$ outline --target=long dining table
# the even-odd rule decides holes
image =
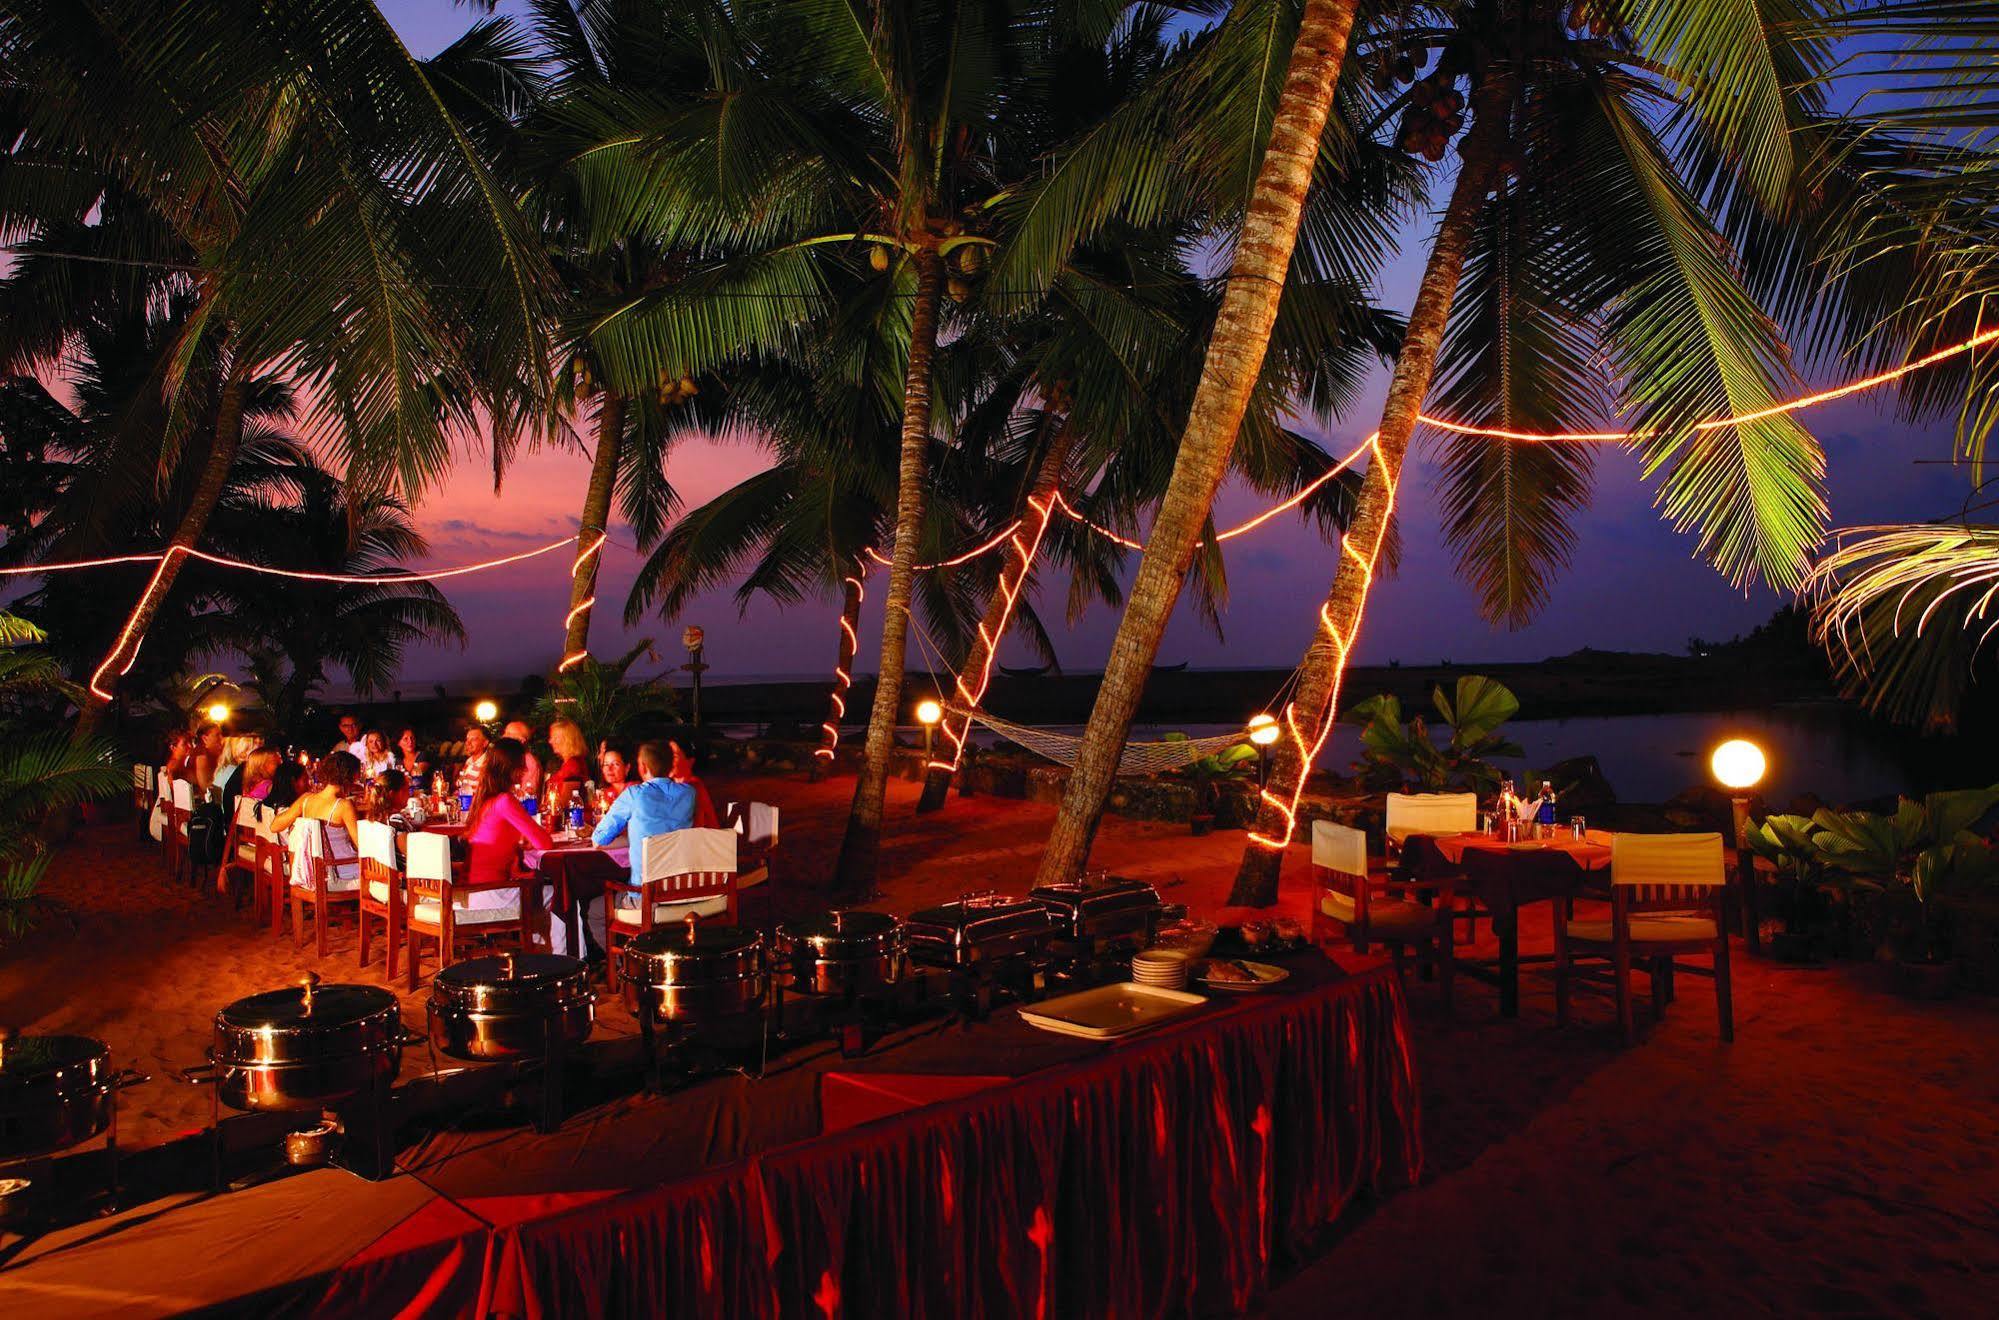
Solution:
[[[1484,832],[1412,837],[1405,846],[1405,858],[1413,846],[1417,851],[1410,864],[1422,867],[1421,851],[1430,850],[1456,872],[1438,887],[1468,894],[1489,913],[1499,947],[1496,959],[1454,957],[1455,968],[1498,987],[1502,1017],[1519,1016],[1519,970],[1522,962],[1551,962],[1553,954],[1520,955],[1518,940],[1518,911],[1525,904],[1574,897],[1591,891],[1591,876],[1609,869],[1612,853],[1608,832],[1588,831],[1580,838],[1565,832],[1547,837],[1509,840]]]

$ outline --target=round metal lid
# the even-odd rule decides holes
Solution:
[[[502,986],[529,989],[558,984],[586,971],[586,965],[582,959],[549,953],[526,952],[482,956],[458,961],[435,973],[432,984],[460,988]]]
[[[779,927],[778,934],[792,940],[874,941],[899,929],[902,924],[899,918],[887,913],[853,910],[836,910],[804,919],[786,922]]]
[[[10,1032],[0,1037],[0,1088],[9,1091],[45,1084],[64,1089],[72,1085],[88,1084],[107,1069],[108,1049],[100,1040],[78,1035],[15,1035]]]
[[[631,952],[644,956],[665,955],[680,958],[726,957],[762,946],[762,936],[759,932],[733,927],[676,923],[655,929],[633,939],[627,947]]]
[[[217,1014],[218,1027],[254,1030],[334,1029],[374,1016],[398,1011],[398,1000],[392,992],[376,986],[353,984],[320,985],[316,975],[308,973],[299,987],[264,992],[235,1001]]]

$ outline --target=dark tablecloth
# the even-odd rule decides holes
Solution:
[[[1420,1118],[1400,987],[1385,971],[1349,978],[1311,954],[1283,991],[1215,1002],[1179,1024],[1112,1046],[1044,1034],[1005,1011],[977,1027],[954,1023],[904,1031],[858,1062],[819,1047],[798,1052],[762,1081],[716,1077],[666,1097],[623,1097],[592,1107],[549,1136],[518,1128],[443,1131],[404,1153],[408,1173],[372,1186],[335,1173],[345,1228],[342,1262],[300,1241],[311,1226],[295,1217],[282,1233],[234,1233],[230,1296],[268,1311],[524,1315],[1039,1314],[1137,1315],[1238,1311],[1254,1302],[1277,1259],[1299,1251],[1361,1192],[1413,1182],[1421,1169]],[[883,1094],[921,1094],[920,1078],[937,1077],[955,1096],[830,1133],[821,1129],[819,1086],[835,1070],[850,1080],[880,1074]],[[88,1267],[138,1279],[170,1268],[160,1244],[187,1241],[171,1210],[89,1247]],[[21,1269],[30,1282],[61,1295],[65,1254],[54,1250]],[[256,1192],[212,1202],[203,1213],[260,1215]],[[351,1250],[357,1223],[382,1229],[365,1251]],[[187,1282],[170,1294],[184,1305],[203,1293]]]

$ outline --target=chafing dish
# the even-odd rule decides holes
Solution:
[[[1162,904],[1156,889],[1142,881],[1112,877],[1094,877],[1076,881],[1036,887],[1028,897],[1048,909],[1058,939],[1083,944],[1117,941],[1139,944],[1150,936],[1160,916]]]
[[[661,927],[640,935],[618,951],[619,973],[627,1005],[637,1012],[649,1007],[651,1019],[666,1023],[697,1022],[749,1012],[762,1005],[766,979],[765,946],[760,933],[731,927],[702,926],[692,914],[683,925]]]
[[[578,1045],[592,1034],[595,999],[587,966],[582,960],[554,954],[504,952],[498,955],[461,960],[435,973],[427,1011],[429,1037],[438,1050],[454,1057],[473,1060],[543,1058],[562,1047]]]
[[[207,1063],[187,1071],[186,1080],[215,1083],[220,1101],[235,1109],[259,1111],[315,1111],[392,1082],[400,1072],[402,1046],[417,1039],[402,1026],[395,994],[379,987],[353,984],[321,985],[317,974],[305,973],[297,987],[264,992],[234,1002],[217,1014]]]
[[[833,911],[810,919],[785,923],[777,929],[774,945],[777,971],[793,991],[810,994],[839,995],[889,988],[900,982],[905,968],[904,925],[892,915],[862,911]]]
[[[0,1027],[0,1161],[47,1154],[85,1141],[106,1131],[114,1122],[116,1093],[124,1087],[148,1080],[137,1073],[113,1070],[106,1045],[92,1038],[76,1035],[20,1035]]]
[[[1040,903],[1015,897],[988,893],[962,896],[958,901],[912,914],[904,925],[909,958],[925,965],[950,968],[1044,953],[1054,930],[1048,909]]]

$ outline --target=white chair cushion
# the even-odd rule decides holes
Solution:
[[[1369,900],[1368,923],[1371,932],[1383,934],[1415,933],[1432,929],[1437,923],[1437,914],[1434,908],[1402,899],[1374,896]],[[1321,911],[1330,918],[1346,923],[1354,922],[1356,915],[1354,901],[1348,894],[1329,890],[1322,893],[1320,903]]]
[[[366,887],[366,895],[372,901],[380,903],[388,903],[390,895],[390,887],[386,881],[368,881]]]
[[[454,925],[461,926],[519,921],[520,916],[519,905],[517,901],[502,906],[486,907],[455,906]],[[440,905],[434,900],[417,901],[411,911],[411,919],[420,924],[435,926],[441,921]]]
[[[254,841],[238,842],[236,853],[239,860],[247,864],[255,865],[256,859],[256,845]]]
[[[1657,914],[1631,917],[1629,924],[1632,943],[1714,940],[1718,932],[1712,919],[1692,914]],[[1573,921],[1566,922],[1566,932],[1573,939],[1606,944],[1612,942],[1612,922],[1606,919]]]
[[[654,924],[665,924],[684,919],[691,913],[704,917],[727,914],[728,904],[726,897],[717,896],[702,899],[660,903],[654,906]],[[627,906],[614,905],[611,909],[612,918],[620,924],[637,927],[640,923],[640,911],[637,904]]]
[[[343,877],[335,874],[328,874],[325,887],[329,894],[338,894],[359,892],[361,882],[358,874]],[[302,893],[309,894],[313,892],[312,886],[295,885],[292,887]]]

